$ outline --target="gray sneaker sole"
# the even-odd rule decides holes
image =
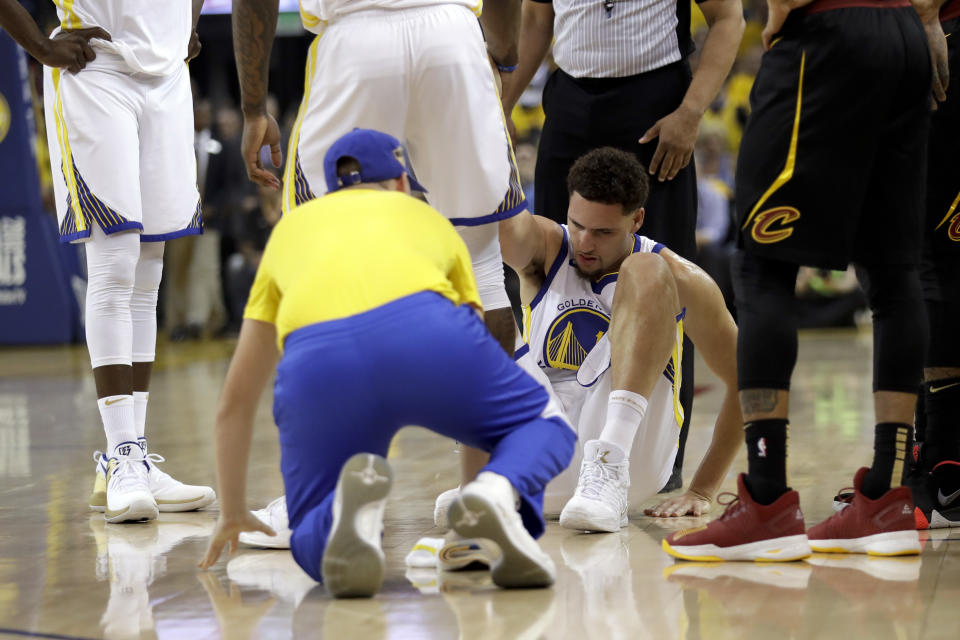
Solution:
[[[496,585],[506,588],[535,588],[552,586],[554,579],[552,572],[526,553],[511,540],[506,527],[492,502],[483,497],[475,495],[467,495],[456,501],[450,507],[450,522],[457,533],[466,538],[487,538],[499,546],[501,554],[493,563],[491,570],[491,578]]]
[[[375,594],[382,584],[385,570],[384,557],[379,545],[372,545],[361,537],[355,525],[355,519],[359,510],[370,503],[386,498],[392,486],[393,476],[391,468],[383,457],[372,454],[357,454],[348,460],[341,471],[337,489],[341,492],[341,512],[339,521],[329,535],[321,566],[323,581],[326,587],[334,597],[369,597]]]

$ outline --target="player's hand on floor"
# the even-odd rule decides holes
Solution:
[[[639,140],[639,144],[646,144],[658,137],[658,143],[647,171],[652,175],[658,174],[659,181],[672,180],[680,170],[687,166],[691,160],[698,133],[701,115],[691,108],[682,104],[675,111],[657,121]]]
[[[282,163],[281,140],[280,131],[278,125],[273,117],[265,113],[261,115],[244,115],[244,122],[241,145],[241,152],[248,176],[252,181],[259,185],[280,190],[281,184],[279,178],[264,167],[260,153],[262,147],[269,146],[271,162],[278,169]]]
[[[197,566],[202,569],[206,569],[215,564],[221,554],[224,547],[228,545],[231,554],[235,553],[238,547],[238,537],[240,533],[248,531],[259,531],[271,536],[276,535],[271,528],[249,512],[245,512],[236,518],[226,518],[221,514],[210,540],[205,556]]]
[[[108,41],[112,39],[109,33],[98,27],[74,30],[63,30],[47,41],[46,46],[36,57],[45,66],[65,68],[72,73],[77,73],[85,67],[87,63],[95,59],[96,55],[89,43],[89,39],[96,38]]]
[[[711,501],[702,495],[688,491],[681,495],[667,499],[653,507],[644,510],[645,515],[653,517],[662,517],[666,518],[688,516],[703,516],[710,510]]]

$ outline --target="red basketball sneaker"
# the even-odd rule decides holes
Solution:
[[[810,545],[813,551],[843,553],[866,553],[870,555],[888,556],[918,554],[921,548],[918,535],[915,529],[914,506],[910,491],[907,487],[892,488],[877,500],[871,500],[861,493],[861,489],[868,467],[859,469],[854,479],[854,493],[852,501],[848,506],[808,531]]]
[[[806,534],[803,516],[799,506],[799,494],[791,489],[770,505],[762,505],[754,501],[745,484],[745,474],[739,474],[738,479],[738,494],[720,517],[707,525],[673,533],[663,540],[662,547],[670,555],[684,560],[707,561],[740,560],[771,561],[794,561],[808,557],[811,553]]]

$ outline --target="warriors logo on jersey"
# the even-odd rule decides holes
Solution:
[[[561,313],[551,324],[548,329],[546,339],[543,344],[543,361],[553,368],[577,371],[588,353],[608,330],[610,317],[600,311],[586,307],[574,307]]]

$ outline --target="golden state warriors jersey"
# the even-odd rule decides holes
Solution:
[[[444,5],[454,5],[465,6],[479,16],[482,10],[483,0],[300,0],[300,13],[305,28],[315,33],[320,33],[325,23],[359,11],[372,10],[392,10],[416,8]]]
[[[91,66],[108,66],[112,60],[115,66],[124,71],[154,75],[167,75],[174,72],[187,56],[189,41],[193,29],[191,0],[54,0],[61,23],[61,29],[74,29],[101,27],[111,35],[111,42],[95,39],[89,42],[98,54],[98,58]]]
[[[580,368],[593,348],[599,343],[609,328],[618,273],[608,273],[595,281],[581,276],[572,258],[567,225],[562,225],[564,238],[560,251],[548,270],[544,281],[531,303],[524,308],[524,325],[523,338],[533,358],[552,384],[577,380]],[[679,364],[682,353],[683,326],[681,313],[677,320],[676,340],[672,357],[663,374],[674,397],[670,401],[675,407],[678,419],[682,422],[682,410],[679,405]],[[657,253],[665,246],[647,237],[635,235],[633,252]],[[609,357],[587,381],[580,375],[580,385],[589,386],[609,365]]]

